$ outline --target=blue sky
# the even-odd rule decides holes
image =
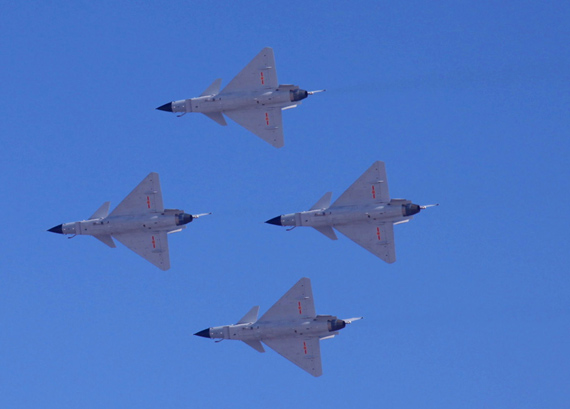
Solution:
[[[132,5],[127,2],[47,2],[1,3],[0,36],[2,81],[0,170],[4,176],[2,211],[5,216],[0,267],[0,408],[132,408],[244,407],[566,408],[570,399],[569,290],[569,203],[570,7],[564,2],[295,2],[175,2]],[[386,161],[391,196],[440,205],[395,228],[398,262],[389,266],[342,236],[336,243],[308,228],[287,232],[262,222],[283,213],[306,210],[329,190],[335,199],[376,160]],[[302,106],[284,112],[285,147],[277,150],[235,124],[223,128],[201,114],[179,118],[154,109],[167,102],[199,95],[216,77],[226,83],[266,45],[274,48],[279,81],[328,91],[305,100]],[[240,342],[214,343],[191,334],[210,326],[234,323],[255,304],[264,312],[299,279],[311,277],[318,314],[366,317],[322,344],[324,376],[314,379],[272,351],[261,355]],[[107,199],[113,207],[152,170],[160,174],[166,207],[213,215],[193,222],[186,231],[170,236],[171,270],[164,273],[125,248],[110,249],[90,237],[66,238],[45,231],[56,224],[87,218]]]

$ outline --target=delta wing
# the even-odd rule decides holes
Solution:
[[[230,93],[240,91],[256,91],[266,89],[276,89],[278,85],[273,48],[266,47],[243,68],[241,72],[234,77],[230,82],[219,94]]]
[[[265,107],[261,108],[256,108],[245,110],[238,110],[224,111],[224,114],[240,125],[253,133],[265,141],[277,148],[281,148],[284,144],[283,128],[282,115],[282,111],[280,107]]]
[[[109,216],[114,216],[140,214],[155,212],[164,212],[163,200],[158,173],[152,172],[114,209]]]
[[[363,223],[335,226],[336,229],[353,241],[388,263],[393,263],[396,261],[393,223],[388,222],[382,223]]]
[[[124,245],[162,270],[168,270],[170,267],[169,252],[167,234],[164,230],[159,232],[142,232],[118,234],[112,236]]]
[[[381,161],[377,161],[354,182],[330,207],[379,203],[388,203],[390,199],[385,164]]]
[[[294,338],[267,339],[262,340],[264,343],[282,356],[312,375],[317,377],[322,375],[322,367],[319,338],[315,337],[311,338],[296,337]]]
[[[314,304],[311,283],[308,278],[302,278],[265,313],[258,321],[276,321],[296,319],[315,318],[316,314]]]

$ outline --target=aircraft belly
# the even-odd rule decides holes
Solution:
[[[231,337],[234,339],[243,340],[260,340],[261,338],[259,331],[255,330],[246,331],[242,331],[237,334],[236,334],[235,338]]]
[[[289,97],[289,92],[286,93],[282,92],[272,92],[270,93],[266,93],[254,99],[260,104],[258,105],[265,106],[279,106],[292,105]]]
[[[228,327],[228,331],[229,339],[242,340],[259,339],[259,330],[253,326],[249,325],[233,325]]]
[[[287,338],[303,336],[302,337],[322,336],[329,333],[327,323],[312,320],[308,321],[283,323],[268,323],[261,326],[258,331],[259,337],[258,339],[263,339]]]
[[[302,218],[302,224],[300,224],[304,226],[317,227],[326,226],[330,226],[332,221],[330,217],[324,216],[315,216],[311,217],[308,217]]]
[[[269,324],[260,328],[260,333],[261,339],[266,338],[274,338],[289,337],[294,335],[294,330],[292,326],[285,326],[281,324],[277,324],[273,325]]]
[[[349,213],[331,214],[330,219],[330,223],[332,226],[355,223],[366,221],[368,218],[366,214],[361,212],[353,212]]]
[[[256,108],[258,105],[255,101],[251,100],[238,100],[236,101],[231,101],[231,103],[224,104],[222,108],[222,112],[229,111],[233,111],[248,110]]]
[[[303,225],[302,220],[302,214],[300,213],[295,213],[295,217],[294,215],[295,221],[295,226],[301,226]]]
[[[314,227],[321,226],[329,226],[331,222],[330,215],[325,211],[318,210],[316,211],[311,211],[303,212],[299,213],[300,224],[297,225]]]
[[[76,233],[78,229],[80,232],[75,234],[90,235],[106,235],[110,234],[111,229],[111,225],[106,220],[100,221],[93,221],[91,220],[89,221],[80,222],[76,223]]]
[[[176,226],[174,216],[154,216],[150,218],[126,218],[122,217],[121,220],[115,220],[89,221],[80,222],[80,233],[75,234],[94,235],[109,235],[153,231],[173,230]]]

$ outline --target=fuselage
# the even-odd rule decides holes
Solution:
[[[206,113],[248,109],[258,107],[269,107],[273,106],[280,107],[285,107],[294,105],[308,96],[308,92],[292,85],[280,85],[279,88],[266,90],[249,92],[245,91],[224,93],[199,97],[176,101],[171,104],[172,112],[183,113],[193,112]]]
[[[62,234],[89,235],[110,235],[134,232],[150,231],[172,231],[181,229],[186,224],[192,221],[192,216],[181,211],[172,209],[167,209],[163,212],[138,215],[130,215],[110,216],[103,218],[61,224]]]
[[[209,337],[215,339],[256,340],[293,337],[316,337],[323,338],[335,335],[337,331],[345,327],[345,322],[333,316],[319,316],[311,319],[283,321],[260,321],[253,323],[230,325],[209,328]]]
[[[280,221],[282,226],[309,226],[313,227],[326,226],[337,226],[362,222],[377,221],[389,221],[393,223],[401,222],[410,219],[412,215],[419,212],[419,206],[413,204],[409,201],[400,199],[395,199],[389,203],[377,205],[361,205],[332,207],[282,215]]]

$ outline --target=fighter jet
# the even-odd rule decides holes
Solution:
[[[393,225],[408,222],[421,210],[435,205],[420,206],[404,199],[390,199],[384,161],[377,161],[352,184],[332,205],[330,204],[332,193],[328,192],[307,211],[282,215],[266,221],[266,223],[283,226],[294,226],[290,230],[298,226],[311,226],[332,240],[338,240],[333,227],[353,241],[388,263],[396,262]]]
[[[304,90],[295,85],[285,84],[279,85],[276,72],[274,54],[272,48],[266,47],[220,92],[221,79],[217,79],[198,97],[170,102],[155,109],[170,112],[180,113],[179,117],[190,112],[197,112],[202,113],[223,126],[227,125],[224,114],[262,139],[277,148],[284,146],[283,137],[282,110],[293,108],[301,104],[301,101],[310,95],[326,90],[308,91]]]
[[[54,233],[73,235],[71,238],[77,235],[90,235],[112,248],[116,247],[113,237],[124,245],[161,269],[166,270],[170,269],[170,264],[167,234],[181,231],[186,225],[198,217],[210,214],[206,213],[195,215],[187,214],[183,210],[173,209],[164,209],[158,173],[150,173],[109,215],[110,202],[105,202],[88,220],[61,224],[47,230]]]
[[[363,318],[339,319],[335,316],[327,315],[316,315],[313,298],[311,283],[308,278],[302,278],[265,313],[262,317],[258,319],[259,306],[255,306],[242,318],[235,324],[208,328],[194,334],[202,337],[216,339],[220,341],[224,339],[233,339],[242,341],[259,352],[265,352],[261,341],[278,353],[315,377],[322,376],[320,345],[319,341],[332,338],[337,335],[339,330],[343,329],[346,325]]]

